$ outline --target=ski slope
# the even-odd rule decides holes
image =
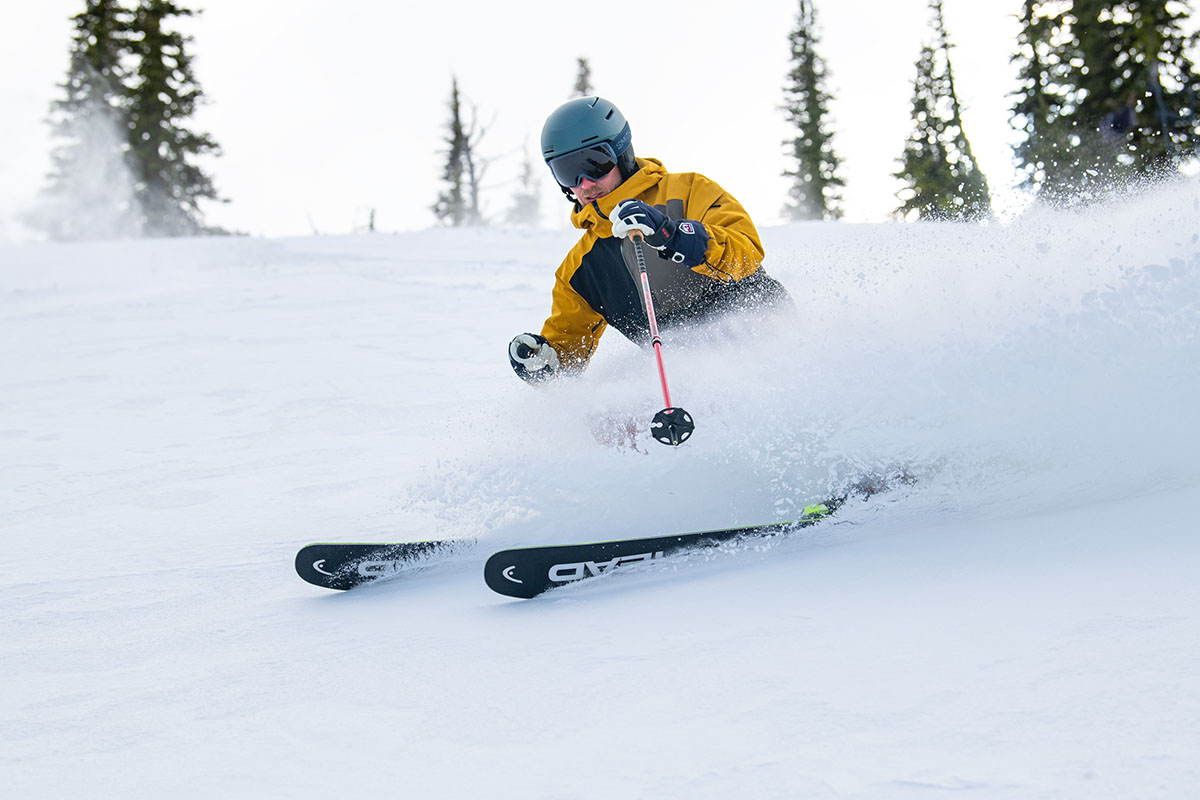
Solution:
[[[676,450],[647,439],[601,447],[595,434],[649,418],[662,406],[653,359],[610,331],[586,377],[539,391],[512,376],[504,349],[514,333],[541,329],[556,265],[576,233],[475,230],[277,240],[238,238],[0,247],[0,603],[0,784],[9,798],[293,797],[700,798],[1193,798],[1200,794],[1200,414],[1200,188],[1193,181],[1079,213],[1036,211],[1002,226],[804,224],[764,230],[769,269],[796,297],[797,316],[666,337],[664,356],[673,399],[696,417],[695,437]],[[500,547],[670,533],[794,518],[803,505],[862,473],[900,467],[918,476],[918,485],[846,507],[836,520],[785,539],[647,564],[522,602],[493,595],[482,583],[482,562]],[[291,568],[296,549],[309,542],[441,538],[476,540],[454,559],[404,578],[337,595],[302,583]]]

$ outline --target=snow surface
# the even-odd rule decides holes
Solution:
[[[610,332],[585,378],[537,391],[512,376],[504,351],[512,334],[541,327],[555,267],[576,233],[478,230],[279,240],[232,238],[0,248],[0,519],[5,555],[0,636],[0,784],[5,797],[181,797],[804,798],[1192,798],[1200,796],[1200,458],[1200,186],[1170,186],[1088,213],[1037,211],[1003,226],[805,224],[764,230],[770,267],[799,301],[798,317],[718,330],[668,338],[665,357],[674,400],[697,418],[695,438],[675,450],[641,437],[635,448],[599,447],[592,432],[605,418],[647,420],[662,406],[653,359]],[[902,466],[920,478],[916,486],[847,507],[837,520],[784,539],[648,564],[523,602],[504,599],[483,586],[482,561],[503,546],[658,534],[786,519],[856,474]],[[305,584],[293,572],[294,552],[307,542],[449,538],[479,541],[446,564],[340,595]]]

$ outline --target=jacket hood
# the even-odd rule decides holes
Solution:
[[[575,227],[595,233],[599,237],[611,236],[611,223],[607,217],[617,205],[625,200],[639,197],[648,191],[654,189],[668,173],[660,161],[649,158],[637,158],[639,170],[618,186],[614,191],[594,202],[578,208],[570,216]]]

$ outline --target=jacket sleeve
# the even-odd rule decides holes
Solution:
[[[753,222],[740,203],[716,183],[697,173],[689,197],[687,210],[689,217],[703,224],[709,236],[704,263],[692,268],[721,282],[740,281],[757,271],[762,264],[765,254],[759,235]]]
[[[581,255],[573,249],[558,270],[553,291],[551,312],[544,325],[541,334],[555,349],[563,368],[568,371],[582,371],[590,359],[607,325],[603,318],[571,287],[570,278],[580,263]]]

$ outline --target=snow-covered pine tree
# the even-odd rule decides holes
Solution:
[[[792,65],[785,87],[785,111],[788,120],[796,129],[796,136],[783,142],[796,166],[782,174],[790,178],[789,199],[783,210],[785,218],[793,220],[837,219],[841,217],[841,190],[845,183],[838,173],[840,161],[833,148],[833,137],[827,123],[829,96],[825,88],[826,68],[817,50],[819,41],[816,30],[816,13],[811,0],[799,0],[799,8],[795,27],[789,35]]]
[[[916,68],[912,113],[914,129],[907,142],[901,160],[901,169],[894,175],[906,184],[897,195],[902,202],[896,212],[904,218],[969,220],[990,214],[990,196],[986,179],[976,162],[963,127],[961,111],[954,84],[950,56],[951,47],[945,28],[941,0],[930,0],[933,41],[923,46]]]

